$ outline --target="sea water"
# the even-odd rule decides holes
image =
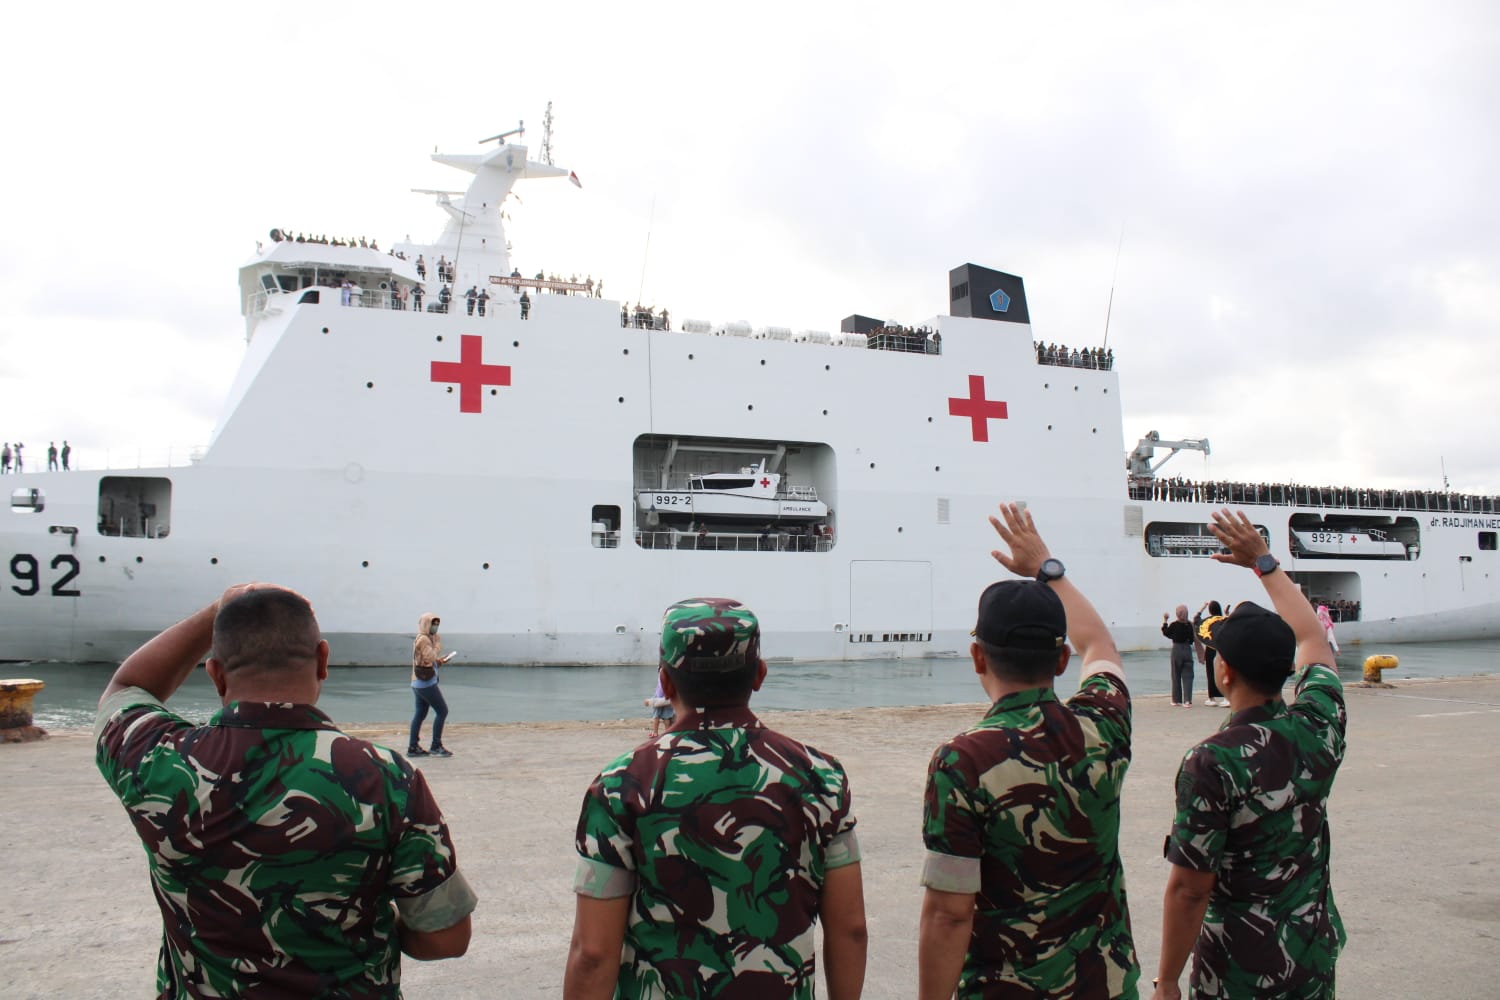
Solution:
[[[450,708],[449,722],[499,723],[648,718],[641,700],[654,693],[654,666],[540,667],[465,664],[457,661],[441,670],[441,687]],[[771,662],[764,686],[752,699],[757,710],[855,709],[865,707],[968,703],[981,704],[986,700],[968,657],[843,661]],[[408,721],[414,708],[408,667],[333,667],[318,705],[340,724]],[[44,729],[91,726],[97,700],[117,664],[18,663],[0,667],[0,676],[40,678],[47,686],[36,699],[36,723]],[[1346,682],[1359,680],[1365,656],[1388,652],[1399,657],[1400,668],[1388,674],[1390,678],[1461,676],[1500,672],[1500,640],[1345,647],[1337,663]],[[1130,689],[1137,696],[1166,694],[1169,690],[1168,650],[1124,653],[1123,664]],[[206,721],[221,704],[203,670],[196,670],[169,702],[175,711],[194,721]],[[1058,683],[1060,693],[1077,690],[1078,666],[1076,658]],[[1206,697],[1204,667],[1196,666],[1193,699],[1200,704]]]

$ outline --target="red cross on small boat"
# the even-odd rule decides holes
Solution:
[[[984,377],[980,375],[968,375],[969,397],[949,397],[949,415],[971,418],[972,424],[972,439],[976,442],[988,442],[988,420],[993,419],[1008,419],[1008,405],[1002,401],[985,399]]]
[[[767,478],[761,478],[760,484],[762,488],[768,488],[770,484],[770,480]]]
[[[488,365],[482,363],[483,341],[480,335],[461,335],[460,361],[456,362],[431,361],[431,381],[459,384],[460,413],[477,413],[482,411],[482,391],[485,386],[509,386],[511,382],[511,367],[503,365]]]

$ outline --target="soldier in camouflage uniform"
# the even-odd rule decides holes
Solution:
[[[1346,712],[1333,654],[1312,607],[1271,556],[1263,538],[1242,513],[1237,516],[1216,512],[1212,531],[1229,550],[1215,559],[1255,569],[1278,615],[1245,600],[1228,616],[1205,620],[1199,635],[1218,652],[1216,682],[1229,699],[1232,714],[1219,731],[1187,752],[1176,779],[1177,813],[1164,851],[1172,866],[1165,895],[1157,999],[1178,1000],[1178,979],[1190,952],[1193,960],[1189,991],[1194,998],[1333,998],[1335,962],[1346,937],[1330,888],[1327,799],[1345,750]],[[1295,704],[1284,703],[1280,691],[1296,665]]]
[[[1118,652],[1097,612],[1050,555],[1029,513],[1009,503],[990,521],[1010,551],[991,553],[1008,571],[1032,579],[993,583],[980,598],[971,662],[992,705],[983,721],[939,747],[930,761],[924,806],[924,894],[919,937],[919,996],[927,1000],[959,998],[1136,998],[1139,970],[1132,939],[1119,846],[1120,792],[1131,754],[1131,707]],[[1081,689],[1064,703],[1053,688],[1072,656],[1069,639],[1082,659]]]
[[[143,843],[164,929],[157,976],[158,997],[272,997],[400,998],[400,951],[422,960],[462,955],[468,944],[475,896],[462,876],[443,817],[420,772],[390,750],[344,735],[314,705],[326,674],[329,651],[305,598],[280,588],[256,585],[232,588],[218,601],[169,628],[131,655],[117,670],[101,698],[95,729],[97,765],[123,803]],[[194,726],[163,705],[211,649],[207,670],[225,704],[206,726]]]
[[[846,774],[836,759],[767,728],[747,707],[766,676],[756,616],[734,600],[701,597],[669,606],[662,625],[659,677],[678,717],[671,729],[615,760],[600,773],[585,794],[577,830],[577,912],[563,989],[567,1000],[616,997],[638,1000],[689,998],[799,1000],[815,996],[814,922],[822,922],[824,972],[830,1000],[852,1000],[862,992],[866,948],[860,858]]]

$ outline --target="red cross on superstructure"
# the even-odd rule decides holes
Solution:
[[[976,442],[988,442],[988,419],[1007,419],[1008,413],[1007,404],[1002,401],[985,399],[984,377],[980,375],[968,375],[969,397],[949,397],[949,415],[971,418],[972,424],[972,439]]]
[[[762,488],[768,488],[770,484],[770,480],[767,478],[761,478],[760,484]]]
[[[485,386],[509,386],[511,382],[511,367],[503,365],[487,365],[482,363],[483,341],[480,335],[461,335],[460,361],[456,362],[431,361],[431,381],[459,384],[460,413],[482,413],[482,391]]]

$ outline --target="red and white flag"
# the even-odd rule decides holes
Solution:
[[[573,185],[581,189],[582,185],[576,173],[570,171],[569,179]]]

